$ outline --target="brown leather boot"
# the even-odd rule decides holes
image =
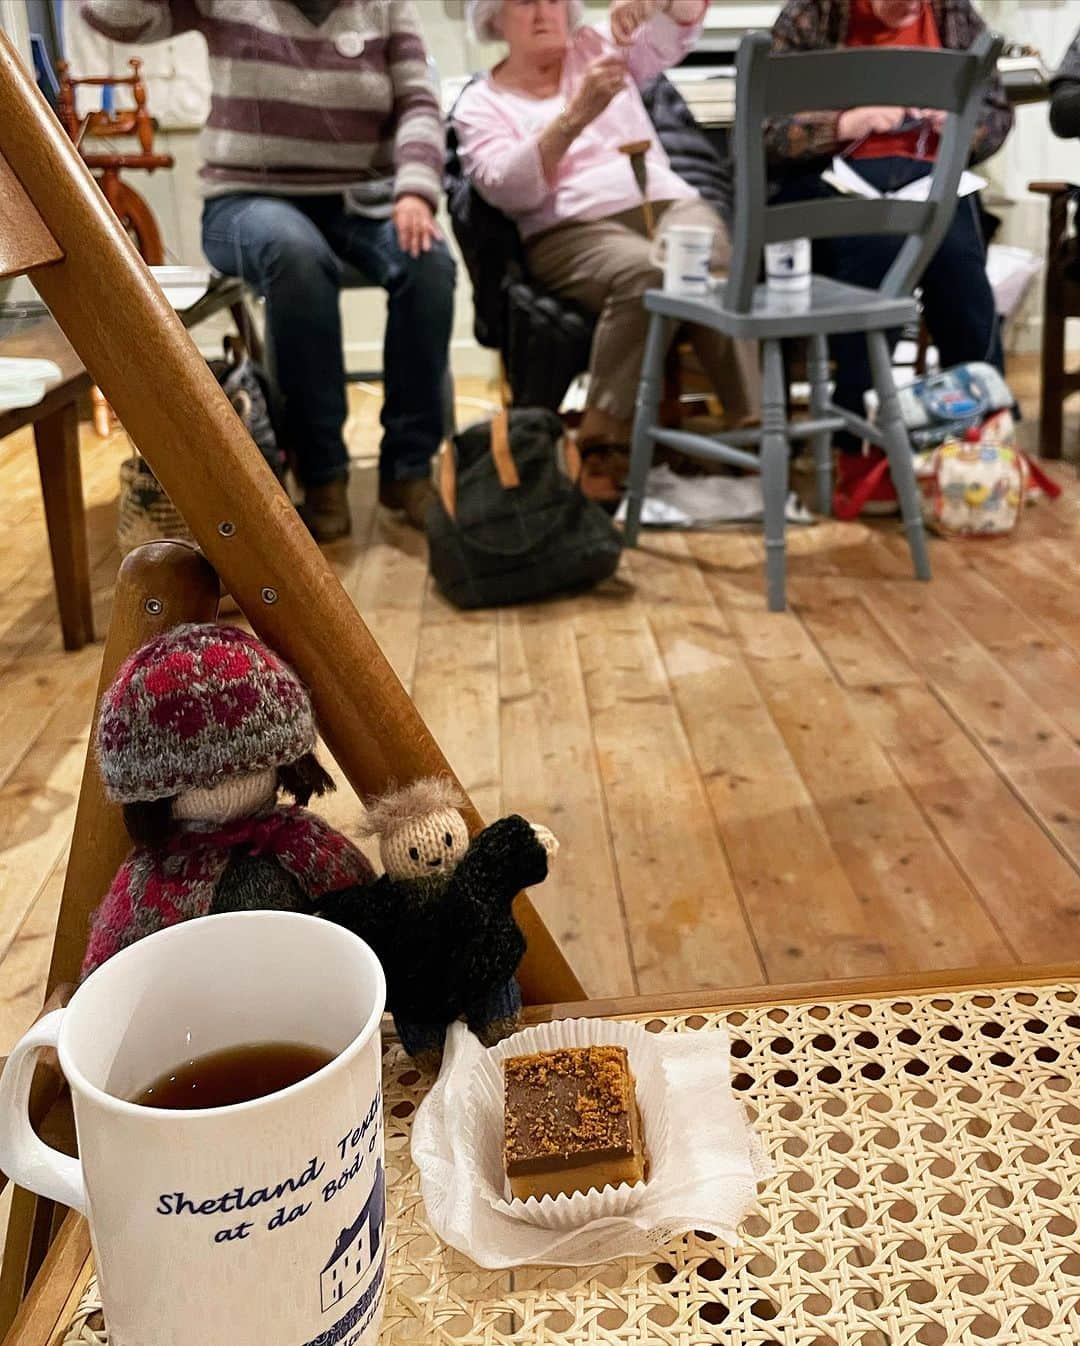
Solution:
[[[389,510],[403,512],[408,523],[419,530],[424,531],[427,506],[435,495],[435,489],[430,477],[399,481],[381,481],[379,488],[379,503]]]
[[[301,517],[317,542],[328,543],[347,536],[351,530],[351,517],[348,498],[348,476],[308,487],[305,492],[304,502],[300,509]]]

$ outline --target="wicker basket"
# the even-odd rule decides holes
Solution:
[[[146,462],[136,451],[121,464],[117,528],[117,540],[120,551],[124,555],[143,543],[154,540],[169,539],[194,542],[192,533]]]

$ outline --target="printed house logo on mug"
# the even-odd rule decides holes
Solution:
[[[377,1258],[381,1244],[385,1214],[385,1176],[383,1166],[379,1160],[373,1187],[357,1218],[351,1226],[342,1230],[334,1250],[321,1275],[321,1294],[323,1313],[333,1308],[360,1283]]]

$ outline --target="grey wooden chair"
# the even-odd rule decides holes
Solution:
[[[900,49],[830,51],[771,55],[769,34],[755,31],[742,39],[737,58],[735,147],[736,202],[731,265],[727,282],[712,294],[696,298],[651,289],[644,299],[651,318],[642,368],[633,433],[626,532],[627,545],[636,545],[647,476],[656,442],[701,458],[761,471],[763,485],[768,605],[773,612],[785,609],[785,515],[791,438],[809,439],[815,458],[820,512],[831,512],[831,434],[844,427],[882,447],[887,453],[917,578],[928,581],[930,570],[911,449],[894,386],[887,331],[916,320],[914,288],[950,224],[984,89],[1001,47],[1001,38],[984,31],[967,52]],[[841,198],[768,206],[763,122],[799,112],[883,104],[940,108],[948,113],[927,202]],[[669,323],[705,324],[732,337],[761,341],[763,402],[760,428],[729,432],[720,439],[657,426],[657,415]],[[757,283],[764,244],[799,237],[817,238],[880,233],[907,235],[879,289],[866,289],[814,275],[808,293],[779,296]],[[880,411],[875,425],[829,402],[828,335],[844,332],[865,332]],[[809,346],[808,372],[812,390],[810,418],[795,422],[788,420],[781,339],[806,338]]]

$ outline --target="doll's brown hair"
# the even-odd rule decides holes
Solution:
[[[160,799],[130,803],[122,806],[125,827],[132,841],[142,846],[159,846],[165,844],[176,832],[173,810],[176,795]],[[279,766],[277,770],[277,789],[292,796],[297,804],[306,805],[313,796],[321,796],[335,790],[336,786],[332,778],[318,760],[314,752],[308,752],[294,762]]]

